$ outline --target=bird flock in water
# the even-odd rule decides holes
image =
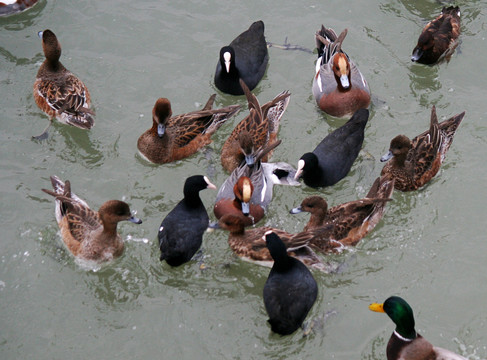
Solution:
[[[242,258],[272,267],[263,290],[263,299],[271,330],[282,335],[292,334],[301,326],[317,298],[318,286],[309,268],[327,271],[319,254],[336,253],[356,244],[378,224],[394,191],[414,191],[428,183],[438,172],[465,112],[438,123],[435,106],[432,106],[429,129],[411,139],[401,134],[391,140],[389,150],[380,160],[386,163],[365,197],[329,208],[325,199],[317,195],[307,197],[289,213],[310,212],[309,221],[301,232],[292,234],[278,228],[254,226],[264,217],[270,204],[274,185],[298,186],[300,178],[308,187],[317,188],[334,185],[348,174],[362,147],[364,131],[369,118],[370,90],[364,76],[342,46],[348,29],[337,35],[335,31],[322,25],[315,35],[318,57],[313,78],[312,93],[319,108],[331,117],[350,118],[345,124],[329,134],[311,151],[302,155],[295,167],[283,162],[268,162],[281,140],[277,138],[280,121],[290,101],[290,91],[284,91],[262,106],[252,91],[259,83],[267,68],[269,58],[263,21],[256,21],[228,45],[221,48],[214,76],[214,84],[222,93],[246,96],[249,112],[236,126],[221,148],[221,165],[230,174],[217,192],[213,213],[219,222],[210,224],[209,217],[198,193],[204,189],[218,189],[206,176],[196,175],[186,178],[183,190],[184,197],[164,218],[158,230],[160,259],[174,268],[190,261],[201,246],[204,233],[208,227],[225,229],[229,232],[228,243],[235,254]],[[118,222],[126,220],[138,224],[143,222],[134,216],[127,203],[117,200],[106,201],[97,212],[71,190],[71,184],[53,175],[51,179],[53,190],[42,190],[55,198],[55,214],[65,246],[76,258],[99,264],[105,263],[123,254],[124,243],[117,231]],[[229,119],[241,110],[239,104],[217,109],[213,108],[215,93],[200,110],[174,116],[168,98],[159,98],[152,109],[152,127],[140,135],[136,145],[142,157],[151,163],[164,164],[187,158],[212,142],[211,136]],[[38,71],[33,88],[35,102],[50,119],[49,126],[55,118],[62,123],[88,130],[94,126],[95,113],[91,108],[90,94],[84,83],[60,63],[61,45],[53,31],[47,29],[39,33],[45,58]],[[392,295],[383,304],[375,303],[369,306],[371,311],[385,312],[396,325],[386,349],[388,359],[466,359],[461,356],[431,344],[416,332],[412,308],[404,299]],[[460,8],[451,6],[443,8],[442,12],[425,26],[412,52],[411,61],[429,65],[449,61],[460,36]],[[41,134],[32,138],[39,140],[47,138],[49,125]]]

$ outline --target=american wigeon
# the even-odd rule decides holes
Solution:
[[[434,64],[444,59],[449,60],[458,44],[458,38],[460,34],[460,17],[461,13],[458,6],[451,6],[449,7],[444,7],[440,15],[426,25],[419,36],[417,44],[413,50],[411,58],[412,61],[424,64]]]
[[[374,228],[383,216],[386,203],[391,200],[391,196],[394,188],[394,180],[387,177],[381,177],[376,179],[374,183],[366,197],[362,199],[348,202],[334,206],[329,209],[326,200],[320,196],[311,196],[304,199],[300,206],[292,209],[290,214],[296,214],[302,212],[309,212],[311,215],[309,221],[302,231],[307,231],[319,227],[330,224],[334,225],[330,238],[341,243],[345,246],[354,246]],[[310,246],[316,250],[320,251],[320,243],[311,241]]]
[[[234,185],[233,190],[233,197],[225,192],[219,191],[215,202],[214,213],[217,219],[221,218],[224,214],[232,214],[242,216],[245,226],[249,226],[253,225],[262,219],[265,214],[265,210],[263,206],[257,202],[257,204],[250,202],[254,192],[254,186],[250,178],[246,176],[240,176]]]
[[[430,129],[410,140],[406,135],[399,135],[392,139],[390,144],[389,151],[379,159],[383,162],[388,161],[382,169],[381,175],[386,175],[395,179],[395,189],[402,191],[412,191],[421,187],[431,180],[438,172],[442,163],[451,144],[456,131],[464,116],[465,112],[456,115],[440,123],[438,121],[435,105],[431,112]]]
[[[274,263],[264,286],[263,293],[263,298],[266,310],[269,316],[268,321],[273,332],[283,335],[288,335],[293,333],[301,326],[316,300],[318,293],[318,286],[313,276],[306,266],[296,258],[289,256],[285,245],[278,235],[271,231],[265,233],[266,245],[274,261]]]
[[[178,266],[190,261],[193,256],[201,247],[203,234],[208,227],[209,223],[209,218],[206,209],[199,196],[199,192],[204,189],[216,189],[215,185],[210,182],[206,176],[198,175],[194,175],[186,179],[184,186],[184,198],[167,215],[163,220],[160,226],[158,234],[161,261],[165,260],[170,266]]]
[[[42,189],[46,193],[55,197],[55,216],[58,223],[63,241],[70,252],[77,258],[102,263],[118,257],[123,253],[124,243],[117,231],[118,222],[126,220],[138,224],[143,222],[132,215],[129,207],[125,202],[117,200],[111,200],[104,203],[97,212],[91,209],[86,202],[73,193],[69,181],[63,182],[56,176],[51,176],[51,181],[54,191]]]
[[[236,114],[241,107],[238,105],[233,105],[218,109],[212,109],[216,94],[211,96],[203,109],[179,115],[173,117],[170,101],[166,98],[159,98],[154,105],[152,112],[152,118],[153,124],[151,128],[143,133],[139,138],[137,143],[137,147],[141,155],[147,160],[153,163],[162,164],[171,162],[183,159],[195,153],[204,146],[212,142],[211,136],[226,120]]]
[[[332,116],[339,117],[348,117],[358,110],[369,106],[371,97],[369,87],[364,77],[357,66],[342,49],[342,44],[347,32],[346,28],[337,38],[336,34],[331,28],[326,28],[322,25],[321,29],[315,35],[318,52],[318,58],[315,69],[315,75],[313,79],[312,92],[317,103],[320,109]]]
[[[242,95],[244,92],[239,82],[241,78],[251,91],[254,89],[262,78],[266,70],[269,58],[266,40],[264,34],[264,23],[261,21],[256,21],[244,32],[237,37],[227,46],[221,48],[218,62],[216,68],[214,80],[216,87],[223,92],[234,95]]]
[[[434,346],[419,334],[415,331],[415,322],[412,308],[405,300],[397,296],[391,296],[383,303],[374,303],[369,306],[371,311],[386,313],[395,324],[396,327],[388,342],[386,351],[388,360],[466,360],[466,358],[450,351],[439,347]]]
[[[367,109],[360,109],[355,112],[350,120],[342,126],[326,136],[312,152],[306,153],[302,156],[298,162],[298,168],[295,176],[295,180],[302,176],[305,184],[311,187],[320,187],[333,185],[342,179],[347,175],[359,153],[363,143],[364,137],[364,130],[368,120],[369,112]]]
[[[251,155],[261,148],[276,141],[279,128],[280,121],[288,105],[290,98],[290,93],[285,91],[276,96],[272,101],[268,102],[261,107],[258,100],[242,81],[242,87],[245,91],[247,98],[249,110],[249,115],[239,122],[223,145],[221,155],[221,162],[223,167],[226,171],[231,172],[240,165],[244,159],[250,167],[256,159]],[[273,153],[268,152],[261,160],[266,163]]]

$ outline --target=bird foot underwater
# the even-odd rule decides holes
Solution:
[[[331,310],[315,318],[311,319],[302,325],[303,333],[303,337],[309,336],[308,335],[312,332],[319,332],[323,334],[325,324],[328,318],[333,315],[338,315],[337,311],[333,310]]]
[[[283,50],[296,50],[301,51],[312,54],[314,52],[313,51],[305,47],[299,45],[295,45],[288,43],[288,38],[286,37],[284,41],[284,44],[278,44],[270,42],[267,42],[267,44],[268,48],[273,47]]]

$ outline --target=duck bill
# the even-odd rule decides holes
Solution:
[[[411,61],[415,62],[419,60],[423,54],[423,51],[421,49],[417,48],[418,49],[414,49],[411,57]]]
[[[221,228],[218,221],[214,222],[210,222],[208,226],[209,229],[221,229]]]
[[[389,160],[393,157],[393,155],[392,151],[389,150],[386,154],[383,155],[380,159],[381,162],[385,162]]]
[[[349,79],[347,75],[341,75],[340,78],[340,82],[342,86],[345,89],[347,89],[351,86],[350,85]]]
[[[255,157],[252,153],[251,155],[245,155],[245,161],[248,167],[252,168],[255,164]]]
[[[136,224],[141,224],[142,222],[142,220],[136,217],[133,216],[127,220],[129,221]]]
[[[297,206],[299,207],[296,207],[290,210],[290,214],[297,214],[302,212],[302,210],[301,206]]]
[[[376,312],[380,312],[385,313],[384,309],[383,308],[383,304],[381,303],[373,303],[369,305],[369,309],[372,311]]]
[[[157,132],[159,137],[162,137],[165,133],[166,128],[164,124],[158,124],[157,128]]]
[[[242,213],[246,216],[249,216],[250,212],[250,206],[249,202],[242,202],[241,205],[242,209]]]

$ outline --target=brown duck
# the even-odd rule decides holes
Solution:
[[[256,97],[250,91],[242,80],[239,80],[247,98],[250,114],[239,122],[223,145],[221,157],[221,162],[223,167],[226,171],[231,172],[236,168],[245,160],[249,166],[253,165],[255,161],[254,153],[259,149],[268,144],[272,144],[277,140],[277,136],[280,120],[288,105],[290,98],[290,93],[285,91],[276,96],[272,101],[268,102],[261,107]],[[262,159],[263,162],[267,162],[273,152],[269,152]],[[251,135],[243,140],[239,138],[244,131]]]
[[[426,25],[423,29],[419,37],[417,44],[413,50],[411,60],[423,64],[434,64],[444,59],[449,60],[458,44],[458,38],[460,34],[460,17],[461,13],[458,6],[443,7],[441,14]]]
[[[431,180],[437,173],[453,140],[454,135],[464,116],[465,112],[456,115],[440,123],[438,121],[435,106],[433,106],[431,113],[430,129],[410,140],[406,135],[399,135],[392,139],[388,153],[381,157],[382,162],[388,161],[382,170],[381,175],[386,175],[395,179],[394,185],[396,190],[405,191],[410,191],[415,190],[421,187]]]
[[[323,227],[302,232],[295,234],[291,234],[285,231],[267,226],[248,229],[246,231],[244,222],[241,216],[228,214],[221,217],[218,223],[218,227],[229,231],[228,244],[235,254],[245,260],[253,262],[266,266],[272,266],[272,258],[266,246],[264,236],[266,232],[271,231],[278,235],[284,243],[290,255],[297,258],[308,266],[322,270],[326,270],[324,265],[321,260],[309,246],[313,238],[320,237],[322,242],[326,243],[326,234],[331,230],[332,226]],[[330,249],[341,246],[333,241],[328,241]]]
[[[310,219],[302,231],[309,231],[313,229],[328,225],[333,225],[333,229],[330,234],[330,239],[334,240],[346,246],[354,246],[375,227],[382,217],[384,213],[386,203],[391,200],[391,196],[394,188],[394,180],[386,177],[381,177],[376,179],[374,183],[366,197],[362,199],[348,202],[328,209],[327,201],[319,196],[311,196],[304,199],[300,206],[291,210],[291,214],[296,214],[305,211],[311,214]],[[316,238],[310,241],[310,245],[314,250],[323,251],[329,251],[328,245],[322,250],[322,245]]]
[[[183,159],[195,153],[202,147],[211,143],[211,136],[226,120],[237,113],[240,108],[240,105],[233,105],[218,109],[212,109],[216,94],[211,96],[203,109],[172,117],[172,111],[170,101],[166,98],[159,98],[156,102],[152,112],[153,126],[139,137],[137,144],[138,149],[143,157],[152,163],[161,164],[167,163]]]
[[[54,117],[63,124],[68,124],[83,129],[91,129],[94,124],[93,111],[89,109],[91,105],[90,94],[84,83],[75,75],[65,68],[59,60],[61,55],[61,46],[55,34],[51,30],[47,29],[38,33],[39,37],[42,39],[42,43],[45,59],[38,71],[33,87],[33,92],[35,101],[39,108],[50,117],[50,122],[47,128],[39,135],[33,138],[42,139],[47,138],[47,131]]]
[[[51,181],[54,191],[42,189],[46,193],[55,197],[55,216],[61,231],[63,241],[70,252],[76,257],[80,259],[94,261],[99,263],[111,260],[120,256],[124,249],[124,243],[117,231],[118,222],[126,220],[138,224],[143,222],[132,215],[129,206],[124,202],[116,200],[111,200],[104,203],[97,212],[91,209],[86,202],[71,192],[70,182],[63,183],[57,176],[51,176]]]

